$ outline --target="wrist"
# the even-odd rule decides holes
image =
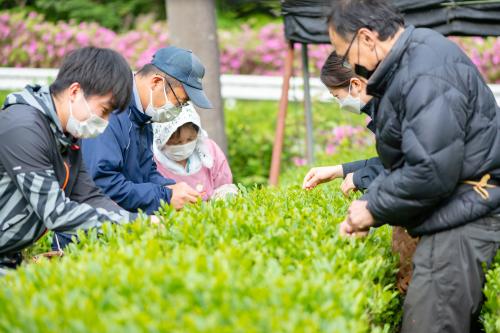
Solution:
[[[344,176],[343,169],[342,165],[337,165],[333,167],[334,169],[333,175],[332,179],[341,178],[345,177]]]

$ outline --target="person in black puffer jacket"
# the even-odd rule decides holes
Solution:
[[[369,78],[367,93],[380,99],[375,116],[377,151],[385,170],[370,186],[364,196],[351,204],[347,218],[341,225],[340,232],[346,235],[364,235],[369,228],[387,224],[403,226],[414,236],[422,236],[413,259],[415,269],[405,302],[402,332],[477,332],[484,280],[483,263],[490,264],[500,245],[500,137],[500,110],[491,91],[470,59],[452,42],[432,30],[404,26],[404,19],[384,0],[340,0],[335,2],[329,17],[329,31],[332,42],[338,54],[344,57],[346,66],[351,66],[357,74]]]

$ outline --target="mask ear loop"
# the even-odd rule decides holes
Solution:
[[[377,60],[378,64],[380,62],[376,48],[376,45],[374,45],[374,50]]]
[[[92,118],[92,115],[97,116],[94,112],[93,113],[84,95],[82,95],[82,98],[86,106],[87,110],[89,113]]]
[[[164,92],[165,100],[166,101],[165,104],[170,103],[169,98],[168,100],[168,96],[166,92],[166,84],[168,83],[165,78],[162,77],[163,83]],[[175,97],[175,92],[174,95]]]
[[[69,110],[70,116],[73,116],[72,109],[72,104],[71,100],[68,101],[69,105]]]
[[[149,97],[150,97],[149,100],[149,105],[151,105],[154,109],[155,107],[153,103],[153,88],[149,87],[150,92]],[[168,102],[168,100],[165,88],[165,80],[164,78],[160,76],[164,82],[164,93],[166,101]]]
[[[149,105],[153,106],[154,108],[153,101],[153,90],[150,86],[149,90],[150,90],[149,98],[150,97],[149,101]]]
[[[177,102],[179,107],[182,107],[182,104],[175,93],[174,89],[172,87],[168,81],[165,82],[167,83],[175,98]],[[166,95],[166,92],[165,93]]]

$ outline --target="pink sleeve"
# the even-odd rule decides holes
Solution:
[[[210,145],[210,149],[213,155],[214,163],[213,167],[211,170],[211,175],[213,179],[214,183],[214,188],[218,188],[222,185],[228,184],[232,184],[233,179],[232,178],[232,173],[229,166],[227,159],[223,152],[216,143],[212,140],[208,138],[208,144]]]

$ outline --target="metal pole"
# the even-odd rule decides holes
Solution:
[[[314,164],[314,149],[313,132],[312,109],[311,99],[310,92],[309,73],[308,60],[308,52],[306,43],[302,43],[302,61],[304,97],[305,120],[306,124],[306,134],[307,160],[309,164]]]
[[[274,142],[270,172],[269,183],[272,186],[277,186],[279,177],[281,157],[285,131],[285,126],[288,103],[288,95],[290,82],[293,72],[293,60],[294,46],[292,42],[288,42],[288,47],[285,59],[285,64],[282,89],[279,104],[279,108],[276,126],[275,138]]]

